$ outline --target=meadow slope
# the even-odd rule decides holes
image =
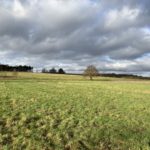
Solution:
[[[57,150],[111,150],[137,150],[141,149],[146,150],[150,150],[150,81],[126,79],[101,78],[99,77],[92,81],[87,80],[81,76],[67,75],[57,75],[25,73],[20,73],[17,78],[11,78],[11,73],[8,73],[9,78],[0,78],[0,85],[0,149],[15,149]]]

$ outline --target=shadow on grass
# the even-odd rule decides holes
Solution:
[[[95,79],[92,81],[115,81],[117,80],[107,79]]]
[[[0,80],[7,79],[17,79],[17,77],[9,76],[0,76]]]

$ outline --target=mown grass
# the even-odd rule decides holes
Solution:
[[[0,86],[0,149],[34,149],[39,150],[43,149],[54,150],[64,150],[62,149],[71,150],[117,150],[125,150],[129,149],[133,150],[137,150],[141,149],[146,150],[150,150],[150,81],[121,79],[105,78],[96,78],[93,82],[80,76],[36,74],[28,73],[19,73],[18,78],[0,79]]]

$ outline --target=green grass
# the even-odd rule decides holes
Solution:
[[[16,150],[16,149],[57,150],[106,150],[149,150],[150,148],[150,81],[121,79],[105,78],[96,78],[93,82],[80,76],[39,74],[25,73],[19,73],[18,78],[11,78],[11,73],[6,73],[10,78],[0,78],[0,149]]]

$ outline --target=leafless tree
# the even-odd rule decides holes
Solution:
[[[95,66],[94,65],[91,65],[87,66],[87,67],[84,72],[85,77],[86,76],[89,76],[91,81],[93,78],[93,76],[97,76],[99,73]]]

